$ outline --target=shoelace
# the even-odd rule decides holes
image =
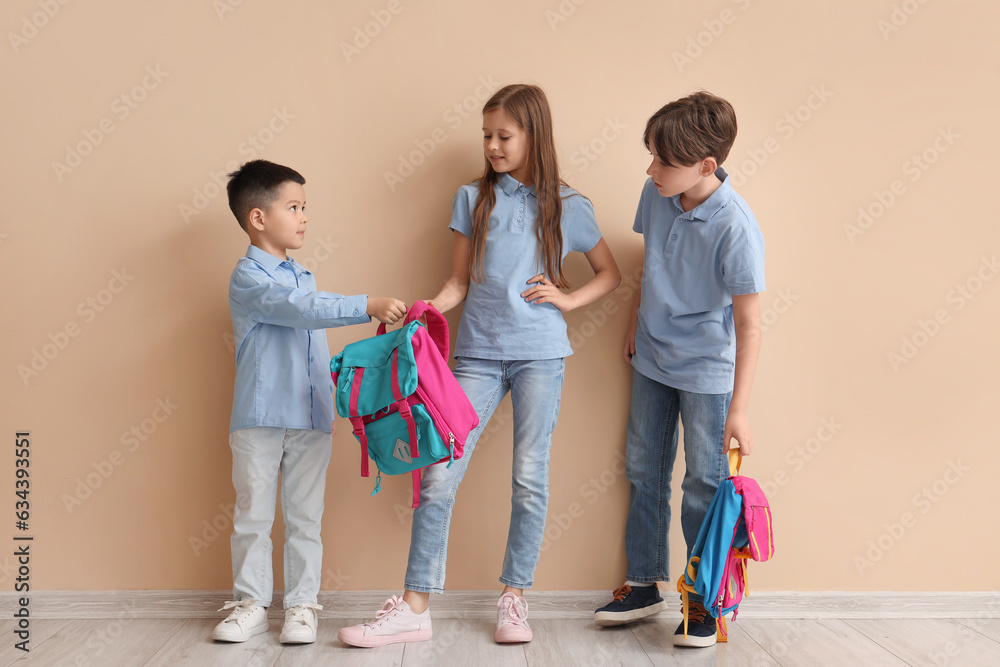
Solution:
[[[622,601],[630,594],[631,590],[631,585],[625,584],[615,590],[613,594],[614,601]]]
[[[527,602],[520,600],[510,592],[501,596],[498,606],[503,610],[508,622],[518,625],[522,624],[526,621],[527,613]]]
[[[226,620],[237,621],[245,614],[251,611],[258,601],[255,599],[247,599],[239,601],[227,601],[223,607],[217,611],[223,611],[229,609],[234,609],[234,612],[229,615],[232,615],[238,612],[238,614],[232,618],[227,618]]]
[[[292,622],[307,623],[307,609],[321,610],[324,608],[320,605],[315,603],[301,603],[291,608],[292,612],[288,620]]]
[[[707,614],[707,610],[702,603],[691,601],[688,608],[688,616],[690,620],[699,623],[703,622]]]
[[[390,618],[395,612],[400,611],[403,600],[400,596],[392,595],[377,612],[374,620],[364,624],[366,627],[374,629]]]

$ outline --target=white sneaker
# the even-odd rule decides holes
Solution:
[[[269,627],[266,608],[258,605],[256,599],[248,599],[240,601],[228,601],[220,611],[232,608],[233,610],[226,619],[220,622],[215,628],[212,635],[214,640],[232,642],[244,642],[254,636],[268,631]]]
[[[312,643],[316,641],[318,620],[316,610],[321,610],[323,606],[313,603],[303,603],[285,610],[285,621],[279,639],[280,643]]]
[[[498,602],[498,613],[497,628],[495,632],[495,642],[500,643],[517,643],[528,642],[532,640],[533,634],[527,622],[527,603],[523,597],[516,596],[512,591],[501,596]]]
[[[343,643],[359,647],[376,647],[394,643],[424,641],[432,639],[432,630],[429,609],[420,614],[415,614],[400,596],[391,596],[377,613],[373,621],[358,625],[342,628],[337,635]]]

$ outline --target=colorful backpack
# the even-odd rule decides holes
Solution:
[[[685,635],[688,623],[688,595],[692,592],[702,596],[705,608],[711,616],[719,620],[717,638],[720,643],[729,639],[724,616],[732,611],[735,620],[741,600],[749,591],[747,576],[747,559],[766,561],[774,555],[774,539],[770,508],[766,498],[755,480],[739,475],[741,460],[738,449],[730,449],[729,454],[730,476],[720,484],[706,513],[684,574],[678,581],[677,589],[682,595]]]
[[[419,300],[408,311],[403,327],[387,334],[384,323],[379,326],[376,336],[349,344],[331,362],[337,412],[352,423],[354,434],[362,447],[361,475],[369,477],[368,457],[375,461],[379,472],[372,495],[380,491],[380,473],[395,474],[412,473],[413,496],[412,507],[419,506],[420,469],[441,462],[452,462],[462,456],[466,439],[479,422],[477,414],[448,366],[450,347],[447,321],[439,311]],[[426,315],[427,327],[416,320]]]

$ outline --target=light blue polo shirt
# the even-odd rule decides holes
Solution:
[[[539,264],[539,245],[536,233],[537,203],[534,186],[525,186],[508,174],[503,174],[496,186],[496,203],[489,220],[482,281],[471,280],[462,315],[455,350],[455,356],[499,360],[532,360],[562,358],[573,354],[561,310],[551,304],[526,303],[520,294],[529,287],[527,280],[543,271]],[[563,239],[562,257],[571,251],[588,252],[602,239],[591,202],[568,186],[563,186],[561,226]],[[453,200],[453,214],[449,228],[471,239],[478,184],[471,184],[460,187]]]
[[[755,218],[745,201],[733,191],[726,172],[720,167],[715,174],[723,183],[706,201],[686,213],[680,205],[680,195],[668,198],[660,195],[650,179],[644,184],[633,228],[644,236],[644,267],[634,355],[632,361],[634,369],[649,378],[678,389],[695,393],[720,394],[732,391],[734,384],[735,354],[735,335],[731,297],[764,291],[764,240]]]

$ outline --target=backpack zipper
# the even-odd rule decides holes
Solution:
[[[418,384],[415,394],[428,411],[431,417],[432,421],[436,422],[440,421],[447,429],[451,426],[441,412],[431,400],[424,389]],[[449,439],[453,447],[456,438],[453,433],[449,430]]]
[[[340,391],[347,392],[350,388],[353,382],[353,379],[356,368],[354,367],[350,367],[347,372],[347,376],[345,381],[341,387],[340,386]]]

